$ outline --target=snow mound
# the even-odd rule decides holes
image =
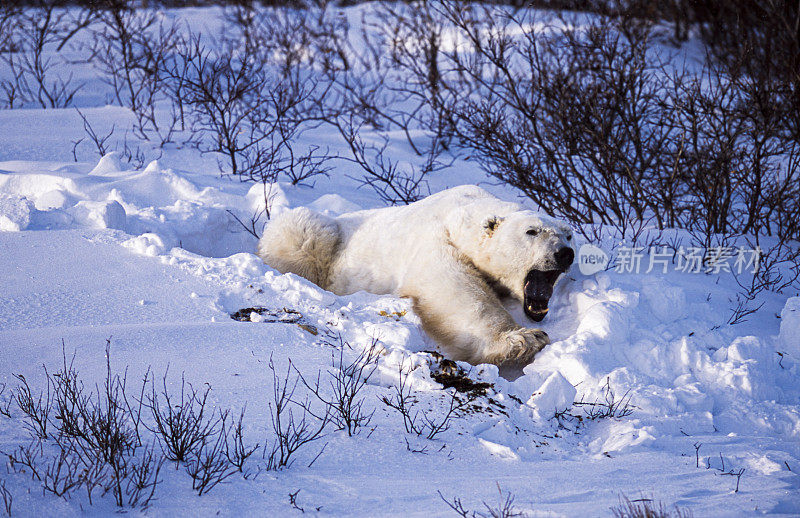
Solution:
[[[70,198],[66,192],[57,188],[56,190],[51,190],[44,193],[37,197],[35,203],[37,209],[43,211],[48,211],[54,209],[65,209],[69,204]]]
[[[158,235],[150,233],[146,233],[139,236],[126,240],[121,244],[137,254],[155,257],[163,254],[167,251],[163,241]]]
[[[157,160],[153,160],[155,161],[152,161],[147,165],[143,171],[143,173],[147,174],[158,173],[162,172],[162,169],[159,162]]]
[[[257,201],[255,196],[246,197],[248,185],[223,183],[205,186],[189,173],[162,168],[158,161],[152,161],[142,170],[124,170],[117,153],[109,153],[102,158],[92,170],[86,173],[79,168],[38,168],[35,173],[13,172],[0,176],[0,187],[11,196],[24,197],[31,201],[39,212],[32,224],[30,216],[24,217],[26,205],[17,202],[4,204],[8,213],[3,225],[9,229],[25,228],[29,223],[38,228],[62,228],[117,229],[134,235],[157,234],[167,249],[178,247],[207,256],[222,257],[239,252],[251,252],[255,247],[255,239],[242,225],[254,214],[249,205]],[[257,185],[250,190],[257,191],[263,186]]]
[[[112,229],[125,230],[127,226],[127,217],[126,212],[122,205],[116,201],[106,201],[102,202],[86,201],[80,201],[74,206],[66,211],[82,226],[98,229]]]
[[[271,216],[275,216],[290,207],[290,203],[281,184],[277,183],[256,183],[247,191],[246,196],[249,210],[256,214],[267,213]]]
[[[321,196],[309,205],[309,208],[330,216],[337,216],[345,213],[358,211],[363,208],[337,194],[326,194]]]
[[[628,340],[629,315],[624,306],[616,302],[607,301],[596,304],[589,309],[583,316],[578,326],[577,333],[592,335],[600,339],[610,343],[624,343]]]
[[[121,160],[118,152],[110,152],[103,156],[92,170],[87,174],[97,176],[102,176],[117,173],[123,170]]]
[[[572,407],[577,392],[574,386],[559,372],[555,372],[551,374],[531,396],[527,401],[526,404],[534,408],[537,417],[547,419],[551,418],[555,414],[566,410]]]
[[[35,210],[32,203],[25,197],[17,195],[11,195],[0,193],[0,231],[15,232],[27,229],[31,221],[31,213]]]

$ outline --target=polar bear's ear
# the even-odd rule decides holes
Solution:
[[[484,220],[483,227],[487,235],[491,236],[494,232],[500,223],[502,222],[503,218],[496,216],[492,216]]]

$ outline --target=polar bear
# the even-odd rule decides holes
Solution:
[[[567,224],[522,208],[519,204],[503,201],[476,186],[461,186],[440,192],[410,205],[362,211],[331,218],[302,207],[286,211],[269,222],[258,245],[258,254],[267,264],[280,271],[295,273],[336,294],[343,295],[364,291],[410,298],[425,332],[434,338],[448,357],[474,364],[484,363],[525,365],[550,341],[545,331],[518,325],[501,302],[507,298],[519,300],[528,318],[538,322],[545,317],[555,281],[573,263],[572,232]]]

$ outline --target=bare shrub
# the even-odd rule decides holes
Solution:
[[[464,505],[460,498],[454,496],[452,500],[446,499],[442,493],[438,491],[440,498],[447,504],[450,509],[463,518],[502,518],[523,517],[528,515],[524,512],[519,510],[513,505],[516,496],[509,492],[504,492],[498,483],[499,500],[498,504],[492,505],[486,502],[482,502],[485,510],[468,510]]]
[[[303,70],[297,61],[271,52],[272,45],[265,48],[255,43],[274,39],[276,29],[274,20],[266,15],[257,25],[243,28],[244,40],[234,39],[218,41],[216,47],[206,46],[198,35],[193,36],[179,46],[176,60],[170,67],[172,87],[171,96],[174,101],[180,101],[192,123],[192,130],[203,136],[199,144],[202,151],[218,153],[225,159],[221,169],[243,180],[271,183],[284,176],[294,184],[306,182],[316,176],[327,174],[329,153],[318,146],[311,146],[304,152],[296,152],[295,142],[302,133],[311,127],[306,124],[318,118],[310,109],[315,103],[311,100],[323,95],[316,80]]]
[[[726,468],[725,459],[720,451],[718,458],[719,458],[719,463],[718,467],[713,465],[712,457],[706,457],[706,469],[710,470],[712,469],[720,475],[727,476],[731,476],[736,478],[735,493],[739,493],[741,479],[746,470],[745,468],[741,468],[737,469],[733,468]],[[699,447],[698,449],[698,455],[699,453]]]
[[[332,360],[332,368],[329,372],[327,392],[321,382],[319,372],[314,382],[308,382],[297,369],[297,374],[304,385],[327,409],[331,423],[336,426],[338,430],[346,431],[349,437],[357,434],[361,427],[368,426],[374,413],[364,409],[364,398],[359,396],[377,367],[378,346],[377,341],[373,341],[371,345],[358,353],[352,361],[345,361],[344,352],[351,347],[338,336],[338,358],[334,356]]]
[[[254,3],[246,2],[228,8],[225,12],[228,23],[239,32],[235,39],[264,56],[264,62],[274,63],[282,74],[296,69],[302,65],[318,65],[323,72],[328,72],[351,69],[350,54],[352,50],[347,41],[349,30],[347,19],[333,0],[293,0],[293,8],[285,9],[263,8]]]
[[[39,471],[40,461],[42,454],[42,439],[34,438],[31,442],[26,445],[18,445],[11,453],[3,452],[7,456],[9,463],[9,467],[16,472],[23,472],[28,471],[31,478],[36,480],[41,481],[42,477]]]
[[[19,6],[8,3],[4,3],[0,8],[0,61],[7,63],[11,57],[10,54],[19,50],[15,41],[15,36],[14,32],[17,26],[21,10]],[[3,94],[2,102],[3,107],[10,108],[14,108],[19,96],[17,79],[7,80],[9,79],[0,80],[0,90]]]
[[[796,287],[800,278],[800,251],[791,242],[771,239],[768,246],[762,237],[757,234],[734,239],[728,236],[712,236],[715,240],[712,246],[708,247],[704,259],[705,271],[730,274],[739,288],[730,301],[733,305],[729,308],[730,313],[725,324],[734,325],[748,321],[750,316],[757,313],[764,304],[762,295],[766,292],[783,293],[788,289]],[[678,252],[683,252],[681,247]]]
[[[603,387],[603,395],[602,399],[598,398],[591,402],[587,402],[582,399],[573,403],[576,406],[582,407],[587,418],[591,420],[611,418],[617,419],[629,416],[633,413],[634,408],[631,403],[631,399],[630,390],[625,392],[620,398],[610,385],[610,379],[607,378],[605,385]]]
[[[91,393],[85,393],[82,382],[71,360],[68,364],[64,353],[62,370],[52,375],[58,419],[65,439],[58,442],[62,453],[76,457],[73,463],[81,466],[85,484],[90,495],[92,486],[102,485],[103,489],[112,493],[118,506],[146,506],[152,498],[158,482],[158,474],[164,459],[153,452],[152,446],[143,447],[138,427],[141,421],[142,406],[131,404],[127,394],[127,371],[122,376],[114,372],[111,365],[111,344],[109,339],[106,344],[106,376],[103,384]],[[143,388],[149,378],[145,375]]]
[[[6,486],[5,480],[0,480],[0,496],[3,502],[3,509],[8,517],[12,516],[13,495],[10,490]]]
[[[193,480],[193,489],[201,496],[206,493],[238,471],[237,466],[232,464],[228,458],[228,438],[225,432],[224,424],[229,414],[223,414],[220,418],[222,424],[220,432],[206,437],[190,455],[186,462],[186,470]]]
[[[199,451],[212,437],[216,436],[221,419],[214,416],[213,409],[207,408],[207,402],[211,387],[207,385],[201,392],[186,382],[182,374],[180,393],[176,396],[170,393],[167,387],[167,373],[162,380],[162,388],[156,393],[155,382],[151,382],[151,391],[146,397],[145,405],[152,415],[153,424],[147,428],[157,435],[162,444],[166,458],[178,462],[183,462],[193,456],[197,457]]]
[[[267,461],[266,470],[277,470],[289,467],[294,463],[296,454],[301,448],[314,442],[322,437],[324,430],[330,419],[329,409],[326,405],[322,413],[311,412],[309,400],[301,401],[294,396],[300,378],[291,376],[291,363],[287,368],[287,372],[282,378],[278,376],[272,358],[269,365],[273,380],[273,388],[272,399],[268,403],[274,439],[271,445],[266,445],[264,449],[264,456]]]
[[[72,142],[73,146],[72,153],[74,161],[78,161],[77,149],[84,142],[91,144],[96,154],[100,159],[112,150],[110,141],[115,134],[116,124],[112,124],[112,126],[107,133],[100,133],[90,122],[83,112],[76,108],[76,111],[82,120],[85,136]],[[140,146],[132,147],[128,141],[128,131],[126,128],[121,144],[118,140],[112,149],[117,152],[120,159],[128,164],[134,169],[141,169],[145,162],[145,155]],[[160,151],[158,156],[153,159],[157,160],[161,155]]]
[[[155,443],[145,447],[139,454],[139,458],[126,465],[125,485],[119,487],[124,493],[128,505],[132,507],[147,507],[154,497],[156,489],[160,481],[159,476],[165,458],[155,450]]]
[[[89,414],[90,395],[84,393],[84,388],[77,371],[74,367],[74,355],[67,364],[66,349],[62,348],[62,368],[53,375],[51,383],[54,393],[55,424],[59,431],[67,437],[85,437],[89,432],[86,421],[91,418]]]
[[[194,36],[178,48],[179,57],[169,70],[174,83],[180,87],[171,91],[172,99],[181,98],[191,115],[194,130],[208,135],[213,142],[207,145],[201,145],[201,149],[220,153],[227,158],[230,174],[236,175],[242,172],[242,154],[257,144],[251,142],[251,137],[246,135],[249,110],[256,93],[261,87],[255,73],[250,71],[251,64],[247,56],[222,51],[219,55],[204,46],[199,37]]]
[[[612,223],[624,226],[628,221],[656,216],[662,226],[670,220],[660,209],[665,181],[675,170],[668,151],[670,109],[664,104],[666,93],[659,75],[659,62],[647,52],[652,34],[649,24],[623,22],[608,18],[593,18],[588,27],[577,28],[565,20],[539,20],[535,14],[501,15],[486,8],[443,3],[442,11],[468,43],[468,48],[446,53],[452,67],[461,77],[449,87],[477,91],[476,95],[461,98],[453,109],[459,139],[477,154],[488,173],[518,188],[549,213],[563,216],[576,223]],[[537,22],[549,25],[546,31],[532,30]]]
[[[84,487],[91,505],[94,490],[100,488],[104,494],[111,489],[107,466],[99,455],[86,456],[78,447],[77,442],[56,440],[54,454],[50,456],[49,451],[54,450],[41,439],[37,439],[25,446],[19,446],[10,453],[6,453],[10,468],[17,473],[29,472],[31,478],[40,482],[43,490],[66,498],[74,491]],[[44,452],[47,445],[48,453]]]
[[[43,488],[57,496],[64,496],[77,487],[83,484],[83,479],[81,471],[82,465],[79,457],[75,452],[74,448],[71,447],[67,449],[61,449],[56,456],[51,459],[51,461],[42,468],[42,482]]]
[[[645,12],[634,2],[617,2],[579,26],[566,17],[556,18],[529,11],[507,13],[491,7],[449,1],[438,4],[437,10],[453,25],[459,45],[440,53],[449,65],[440,67],[439,89],[452,92],[442,106],[430,105],[453,122],[457,139],[491,175],[521,190],[544,210],[590,229],[599,224],[618,226],[625,238],[648,224],[659,229],[676,227],[690,229],[706,247],[720,234],[778,236],[782,239],[797,239],[797,181],[800,167],[794,130],[786,125],[797,111],[790,107],[796,95],[792,81],[776,71],[755,67],[759,59],[710,60],[700,75],[687,70],[680,61],[652,44],[658,36],[651,20],[658,14]],[[781,66],[792,75],[797,66]]]
[[[27,379],[22,374],[15,374],[14,377],[20,382],[14,394],[14,398],[18,407],[26,417],[25,427],[34,437],[43,438],[48,438],[47,429],[52,400],[49,383],[45,391],[40,392],[38,396],[34,396],[34,394],[28,383]]]
[[[450,135],[448,123],[442,121],[441,110],[430,108],[443,106],[442,97],[446,91],[440,88],[438,63],[444,20],[433,12],[432,2],[423,1],[404,4],[377,3],[373,14],[364,16],[357,44],[338,46],[345,49],[351,66],[330,70],[328,74],[334,94],[322,109],[324,120],[337,128],[351,154],[342,158],[357,165],[362,175],[357,181],[376,192],[383,202],[391,204],[408,204],[429,194],[426,178],[432,173],[450,166],[454,160],[446,156]],[[388,148],[391,132],[401,132],[412,151],[419,158],[405,163],[391,157]],[[366,126],[379,133],[378,139],[365,139],[361,133]],[[347,36],[338,36],[347,43]]]
[[[13,108],[20,104],[33,104],[43,108],[63,108],[71,105],[75,96],[83,85],[73,83],[72,73],[64,75],[57,70],[64,64],[53,51],[62,47],[75,34],[89,23],[90,17],[86,16],[85,11],[60,9],[53,1],[37,0],[31,8],[22,9],[11,5],[0,8],[0,56],[6,63],[13,78],[0,81],[0,86],[5,93],[7,107]]]
[[[772,0],[765,2],[736,2],[721,0],[699,3],[682,0],[681,4],[690,4],[684,9],[690,13],[702,37],[714,58],[735,70],[743,68],[751,76],[755,74],[769,75],[784,83],[790,93],[797,94],[798,64],[800,57],[800,6],[795,0]],[[786,100],[792,103],[797,101],[790,97]]]
[[[790,220],[797,209],[793,199],[800,169],[796,147],[782,135],[776,117],[780,94],[769,84],[749,80],[745,82],[729,77],[718,65],[710,65],[700,77],[676,83],[677,94],[672,101],[679,107],[677,122],[680,126],[680,152],[677,163],[681,172],[679,184],[685,186],[685,214],[690,217],[677,220],[679,225],[699,232],[702,244],[708,247],[716,234],[778,235],[783,239],[797,238],[797,228]]]
[[[76,149],[87,137],[90,143],[92,143],[97,153],[100,157],[105,156],[109,150],[108,140],[114,135],[115,124],[113,125],[109,132],[105,134],[101,134],[97,132],[80,109],[76,108],[76,111],[81,118],[86,136],[81,138],[77,141],[73,141],[73,157],[77,163]]]
[[[57,440],[55,456],[46,456],[43,452],[45,445],[41,442],[37,445],[39,449],[37,458],[33,460],[25,456],[29,452],[22,448],[15,452],[13,463],[28,466],[35,466],[34,472],[41,481],[44,489],[58,496],[67,496],[82,487],[86,490],[88,500],[92,505],[94,491],[99,490],[103,496],[109,492],[113,495],[117,506],[123,506],[146,508],[154,496],[159,480],[159,474],[164,461],[163,457],[155,452],[153,445],[120,455],[110,461],[105,461],[99,453],[90,449],[87,444],[75,438]]]
[[[234,466],[240,472],[244,473],[244,466],[248,459],[259,449],[260,445],[258,444],[251,446],[246,445],[244,439],[243,421],[246,410],[242,410],[237,421],[228,429],[226,425],[226,420],[223,419],[221,435],[226,436],[225,447],[225,455],[230,464]]]
[[[365,122],[383,121],[379,127],[400,129],[415,154],[422,156],[439,153],[447,147],[449,121],[442,117],[446,97],[452,95],[452,91],[442,88],[441,50],[444,33],[447,29],[446,20],[437,10],[438,1],[419,0],[406,3],[378,2],[373,17],[363,20],[364,29],[361,38],[370,43],[354,50],[362,67],[373,72],[365,79],[344,75],[339,82],[356,112],[364,115]],[[426,135],[419,137],[419,129],[427,130]],[[375,87],[365,81],[374,81],[380,79]]]
[[[695,222],[686,226],[694,229],[701,246],[710,246],[716,234],[728,232],[742,192],[745,168],[746,153],[742,140],[744,127],[740,118],[736,116],[737,90],[715,69],[708,69],[698,78],[687,81],[674,81],[676,91],[673,100],[678,107],[678,123],[688,131],[677,133],[674,138],[679,147],[678,166],[681,173],[676,179],[676,188],[684,189],[675,198],[689,197],[693,202],[683,204],[682,208],[691,219],[679,223]]]
[[[441,32],[443,23],[434,21],[429,10],[422,19],[413,14],[419,11],[379,4],[375,17],[365,16],[358,44],[351,44],[349,26],[328,1],[299,3],[297,9],[261,9],[248,5],[228,9],[227,19],[238,31],[238,37],[232,41],[241,52],[253,56],[253,61],[294,88],[286,100],[297,100],[285,112],[284,123],[274,127],[279,109],[266,110],[270,115],[242,122],[241,127],[248,136],[239,142],[229,139],[215,150],[224,154],[233,172],[246,171],[245,178],[273,182],[280,174],[296,184],[327,172],[328,151],[312,147],[295,157],[287,155],[291,142],[304,131],[321,123],[333,124],[351,152],[341,158],[356,165],[362,174],[356,180],[375,191],[383,201],[393,204],[414,202],[428,193],[426,176],[452,164],[442,156],[447,146],[442,131],[432,129],[442,124],[432,121],[438,113],[427,108],[431,84],[428,80],[419,85],[416,77],[397,67],[398,63],[410,65],[419,53],[434,57],[439,54],[429,46],[403,46],[403,34],[409,37],[429,26]],[[413,165],[391,157],[388,151],[389,132],[400,129],[421,163]],[[370,126],[380,132],[383,143],[374,143],[361,135],[364,126]],[[259,107],[281,106],[277,100],[264,96]],[[269,142],[259,137],[268,134],[273,135]],[[243,167],[234,159],[240,153]],[[257,76],[260,70],[253,70],[250,75]],[[251,164],[265,164],[258,169]]]
[[[425,437],[430,440],[435,439],[439,434],[448,430],[452,424],[451,420],[457,416],[456,412],[468,405],[470,401],[470,395],[463,401],[458,398],[458,392],[454,389],[447,394],[450,396],[448,408],[438,419],[429,417],[427,412],[420,411],[415,408],[417,401],[412,394],[412,389],[408,382],[410,371],[405,370],[402,364],[398,367],[399,373],[399,383],[393,387],[393,394],[389,396],[382,396],[381,401],[401,414],[406,432]]]
[[[7,395],[5,393],[7,386],[5,383],[0,383],[0,415],[11,419],[11,413],[10,409],[15,400],[13,394]]]
[[[174,24],[165,23],[154,10],[138,8],[129,0],[102,0],[95,5],[95,12],[99,21],[90,28],[92,36],[88,48],[90,55],[88,59],[100,73],[102,78],[111,88],[116,102],[132,111],[135,117],[134,130],[138,138],[155,141],[159,146],[171,141],[179,123],[179,115],[174,105],[166,118],[159,117],[158,106],[167,99],[165,92],[166,70],[172,55],[181,39],[180,28]]]
[[[404,164],[387,156],[386,151],[390,141],[385,136],[382,145],[368,144],[360,135],[361,125],[355,121],[353,116],[351,114],[339,118],[333,123],[350,149],[352,157],[341,157],[358,165],[364,174],[360,179],[355,177],[362,185],[370,187],[383,202],[393,205],[414,203],[429,193],[426,178],[429,173],[445,168],[449,164],[439,161],[439,149],[432,150],[422,167],[416,167],[408,163]]]
[[[611,508],[613,515],[617,518],[692,518],[692,513],[687,509],[682,509],[676,506],[672,509],[668,508],[661,502],[656,502],[652,499],[646,498],[631,500],[625,495],[620,495],[620,503],[616,506]]]
[[[19,447],[9,455],[10,464],[15,471],[26,468],[30,470],[31,476],[40,481],[44,489],[59,496],[66,496],[83,486],[91,503],[94,490],[100,489],[102,494],[111,493],[117,506],[147,507],[154,495],[164,457],[155,452],[153,445],[143,446],[139,432],[142,406],[131,403],[126,393],[127,374],[116,374],[111,365],[110,339],[106,344],[106,373],[104,382],[91,390],[86,390],[72,359],[68,361],[64,350],[61,369],[51,375],[45,368],[49,396],[33,405],[40,408],[46,401],[48,411],[36,410],[39,416],[46,415],[49,421],[59,432],[50,443],[42,435],[29,445]],[[19,375],[20,390],[27,395],[22,399],[33,401],[26,380]],[[149,378],[145,375],[143,388]]]
[[[404,26],[406,18],[396,17],[386,5],[378,5],[379,21],[365,15],[358,44],[351,43],[351,32],[347,21],[329,1],[300,1],[295,9],[261,9],[248,5],[228,9],[228,22],[238,29],[237,47],[254,56],[256,61],[289,84],[294,84],[297,92],[306,92],[289,113],[297,119],[302,107],[301,126],[281,126],[283,140],[294,139],[295,132],[285,132],[284,127],[309,129],[322,123],[333,124],[351,150],[351,156],[340,157],[357,165],[364,174],[356,180],[376,191],[387,203],[409,203],[422,197],[426,192],[425,175],[448,165],[441,157],[444,146],[440,139],[413,136],[423,126],[426,103],[404,71],[395,72],[388,54],[401,39],[380,21]],[[298,163],[293,167],[279,167],[279,172],[296,184],[327,171],[328,152],[313,148],[296,159],[289,159],[287,164]],[[415,153],[424,159],[420,166],[402,165],[387,154],[388,131],[400,129]],[[366,124],[383,133],[384,144],[377,145],[362,138],[359,132]],[[274,156],[280,154],[267,145],[267,152]],[[265,106],[276,103],[266,98]],[[282,145],[272,146],[282,152]],[[403,15],[415,12],[412,8]]]
[[[13,32],[21,9],[19,5],[16,5],[9,2],[0,6],[0,53],[10,52],[16,48],[13,40]]]
[[[133,454],[139,445],[139,435],[135,428],[138,418],[132,415],[132,408],[128,401],[126,393],[127,373],[121,376],[113,372],[111,365],[110,340],[106,343],[106,377],[102,386],[97,388],[96,393],[84,396],[77,372],[64,362],[64,371],[56,378],[56,383],[64,388],[55,387],[54,391],[64,394],[63,398],[70,399],[71,408],[59,408],[63,423],[69,423],[71,432],[76,433],[83,448],[101,456],[104,461],[110,465],[117,475],[121,473],[121,464],[125,458]],[[77,414],[77,417],[68,417],[68,413]]]

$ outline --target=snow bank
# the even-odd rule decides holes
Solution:
[[[0,208],[0,223],[6,230],[21,230],[29,227],[54,229],[67,228],[118,229],[134,235],[156,234],[166,248],[179,247],[208,256],[219,257],[252,250],[256,241],[235,218],[245,223],[257,209],[257,186],[252,189],[253,194],[247,195],[245,184],[221,182],[213,186],[198,186],[188,173],[162,168],[158,161],[153,161],[141,170],[125,170],[118,153],[108,153],[87,173],[74,168],[39,169],[33,174],[16,171],[0,176],[0,186],[4,193],[4,201]],[[32,220],[32,206],[38,211]]]

